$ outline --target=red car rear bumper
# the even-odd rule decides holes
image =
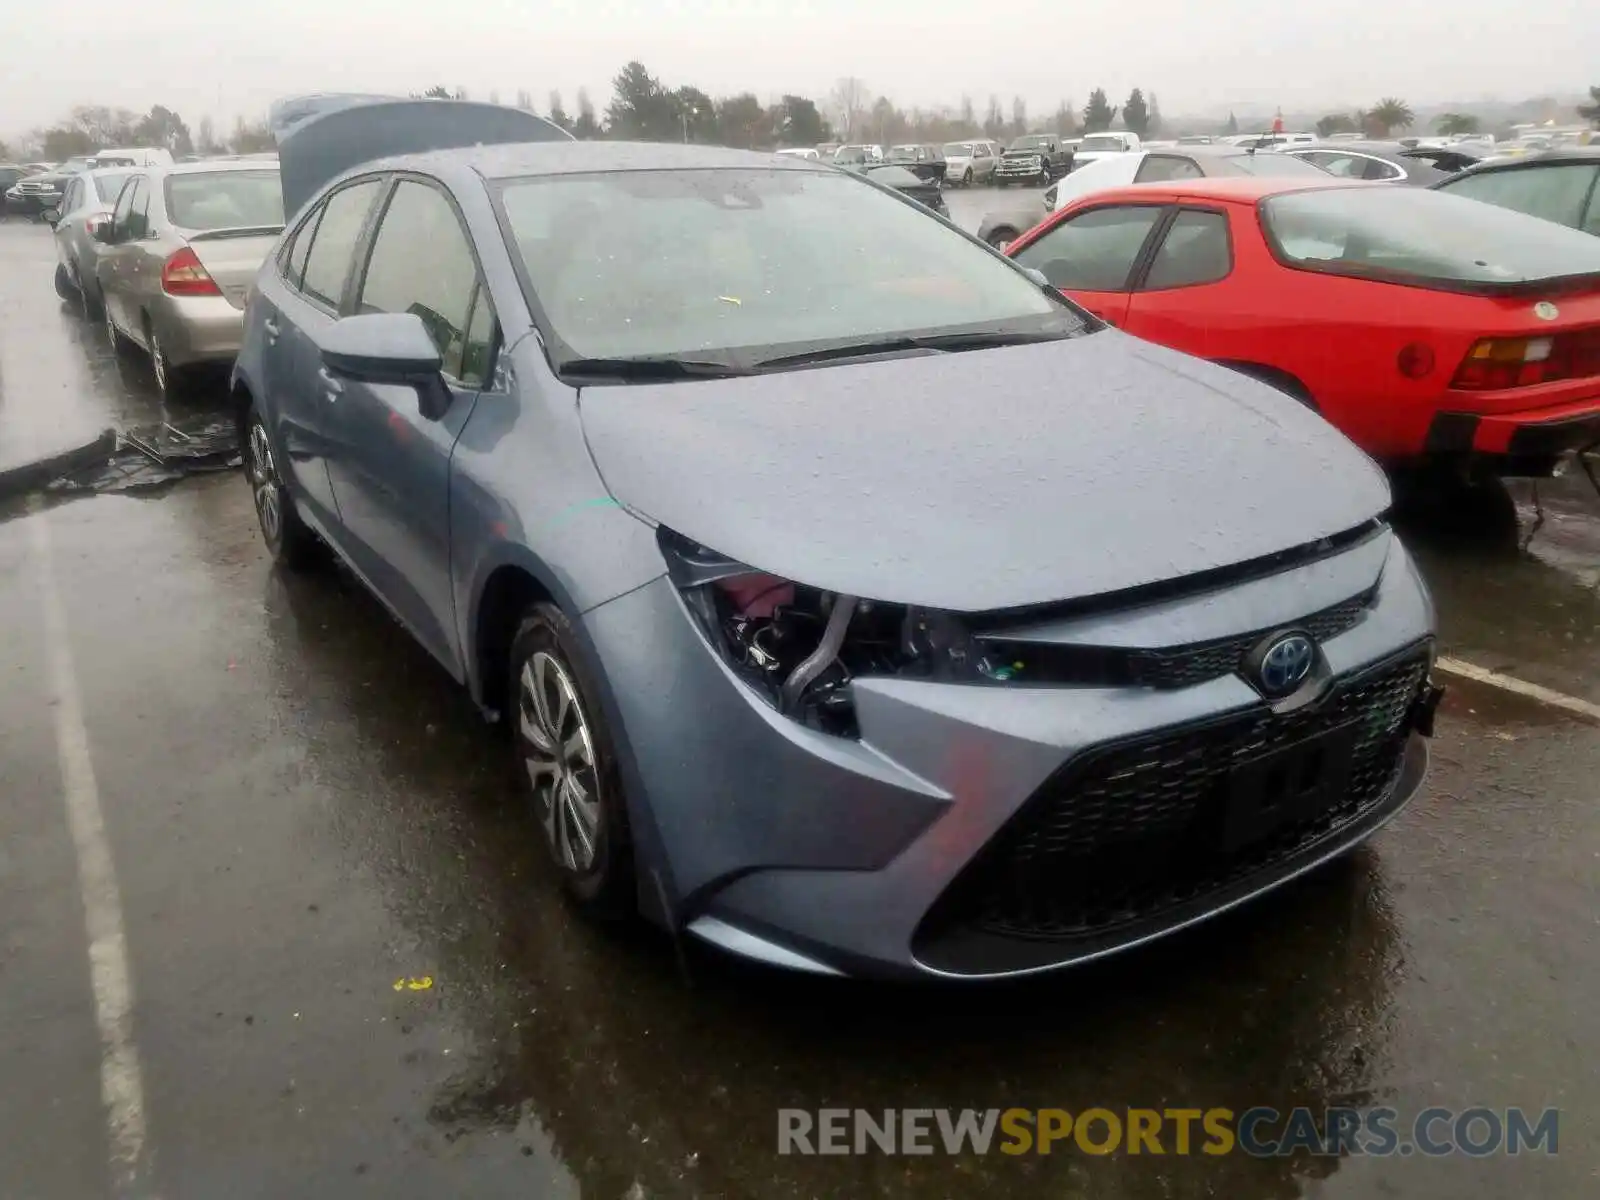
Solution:
[[[1600,444],[1600,398],[1591,398],[1552,408],[1546,407],[1531,411],[1490,414],[1441,411],[1434,415],[1428,429],[1425,450],[1429,455],[1480,454],[1521,458],[1541,458]]]

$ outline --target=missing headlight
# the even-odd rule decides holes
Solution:
[[[754,569],[663,529],[658,538],[670,575],[705,637],[737,675],[773,707],[811,728],[846,737],[858,736],[852,689],[854,679],[870,676],[897,676],[956,682],[1004,681],[1020,671],[1021,663],[991,661],[958,617],[942,611],[863,599],[801,584]]]

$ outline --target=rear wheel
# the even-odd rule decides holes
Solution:
[[[62,299],[68,300],[77,298],[77,292],[73,285],[72,279],[64,264],[57,263],[54,278],[54,284],[57,295]]]
[[[510,647],[510,680],[516,700],[515,750],[517,772],[566,891],[587,913],[609,919],[627,916],[635,908],[635,880],[626,806],[612,738],[597,699],[598,690],[581,663],[571,622],[555,605],[540,602],[527,612]]]
[[[188,376],[183,369],[172,364],[154,329],[147,320],[145,324],[145,331],[153,375],[158,388],[164,399],[177,400],[183,397]]]
[[[268,432],[258,410],[252,405],[246,417],[243,449],[246,470],[263,539],[274,561],[294,571],[313,565],[320,557],[322,548],[315,535],[299,518],[292,499],[277,469]]]
[[[986,239],[991,246],[998,250],[1003,251],[1007,249],[1012,241],[1016,240],[1017,232],[1009,227],[1001,227],[990,231]]]

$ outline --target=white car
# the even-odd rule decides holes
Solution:
[[[1138,134],[1126,131],[1115,131],[1086,135],[1073,153],[1073,174],[1094,162],[1142,150],[1143,146]]]
[[[816,148],[783,148],[776,151],[779,156],[803,159],[817,162],[821,157]]]

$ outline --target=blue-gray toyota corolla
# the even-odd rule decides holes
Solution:
[[[251,485],[267,545],[286,568],[331,548],[491,715],[504,715],[536,835],[581,909],[634,914],[769,964],[822,973],[978,979],[1046,971],[1129,947],[1228,909],[1351,849],[1393,816],[1420,787],[1435,703],[1431,599],[1385,518],[1390,493],[1378,469],[1311,411],[1254,379],[1109,330],[980,243],[887,189],[819,163],[707,148],[574,142],[534,117],[462,102],[362,102],[301,118],[280,140],[289,225],[252,293],[234,384]],[[1113,222],[1083,254],[1130,253]]]

